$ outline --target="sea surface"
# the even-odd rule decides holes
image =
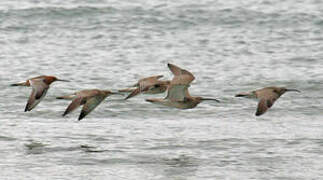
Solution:
[[[323,179],[323,0],[201,0],[197,1],[181,0],[171,1],[157,0],[0,0],[0,180],[42,180],[46,179],[107,180],[201,180],[230,179],[284,180]],[[148,103],[144,99],[154,97],[165,97],[167,94],[151,95],[139,95],[126,101],[123,96],[110,96],[81,122],[77,120],[80,109],[62,118],[62,114],[70,102],[65,100],[58,100],[54,97],[72,93],[79,90],[96,88],[116,91],[134,84],[138,79],[153,75],[164,75],[164,79],[171,79],[172,75],[166,63],[172,63],[192,72],[196,78],[189,89],[192,95],[219,98],[220,103],[210,101],[199,104],[195,109],[179,110]],[[237,93],[258,89],[267,86],[281,86],[298,89],[301,93],[290,92],[283,95],[268,112],[259,117],[255,116],[257,101],[233,97]],[[53,75],[72,82],[54,82],[43,101],[30,112],[24,112],[25,105],[31,92],[31,87],[9,87],[11,83],[20,82],[39,75]]]

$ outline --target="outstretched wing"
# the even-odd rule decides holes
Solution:
[[[149,82],[153,83],[157,81],[159,81],[157,80],[163,77],[163,75],[155,75],[157,76],[152,76],[145,78],[139,80],[138,83],[142,82],[146,81],[145,82],[149,83]]]
[[[132,86],[133,87],[138,87],[141,85],[139,84],[143,82],[148,83],[153,83],[159,79],[163,77],[163,75],[155,75],[157,76],[152,76],[140,79],[137,83]]]
[[[278,98],[276,94],[272,93],[274,94],[271,94],[266,96],[262,96],[262,97],[259,101],[256,113],[254,114],[257,116],[259,116],[263,114],[271,107],[272,107],[275,102]]]
[[[106,96],[101,94],[99,94],[95,96],[90,97],[88,100],[87,99],[83,107],[80,115],[78,120],[81,120],[82,119],[93,110],[106,98]]]
[[[46,94],[48,89],[49,89],[49,85],[48,85],[41,79],[31,79],[33,80],[29,80],[29,82],[32,87],[32,92],[29,98],[25,108],[25,112],[28,111],[30,111],[39,104],[40,101],[44,98]]]
[[[143,91],[142,89],[138,87],[139,88],[137,88],[130,93],[125,99],[128,99],[137,95]]]
[[[84,98],[80,96],[76,96],[78,97],[75,97],[71,103],[69,105],[65,111],[63,115],[64,116],[68,114],[76,109],[83,104],[84,104]]]
[[[128,99],[137,95],[143,92],[148,90],[160,82],[157,80],[164,76],[160,75],[157,75],[159,76],[153,76],[139,80],[140,81],[136,84],[137,88],[132,91],[125,99]]]
[[[174,101],[184,101],[185,97],[189,97],[188,88],[191,85],[189,85],[195,78],[192,73],[184,69],[179,68],[179,67],[172,64],[168,64],[168,66],[171,71],[174,75],[173,79],[172,80],[168,89],[168,93],[166,97],[166,99],[168,99]]]
[[[187,85],[191,83],[195,78],[192,73],[186,70],[172,64],[168,64],[168,66],[171,71],[174,75],[174,77],[171,82],[171,84],[187,84]]]
[[[179,85],[171,85],[168,90],[168,95],[167,93],[166,99],[168,99],[174,101],[184,101],[185,97],[189,96],[188,91],[188,89],[189,85],[183,85],[177,84]]]

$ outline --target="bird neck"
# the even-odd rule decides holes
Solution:
[[[43,81],[48,85],[49,85],[55,81],[56,81],[56,78],[52,76],[48,76],[46,77],[45,77]]]

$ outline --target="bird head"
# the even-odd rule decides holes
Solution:
[[[60,81],[69,82],[68,80],[58,79],[57,77],[53,76],[45,76],[44,82],[49,85],[54,82],[56,81]]]
[[[286,92],[291,92],[292,91],[301,93],[300,92],[300,91],[296,89],[290,89],[283,87],[279,88],[275,88],[274,91],[275,92],[280,95],[284,94]]]

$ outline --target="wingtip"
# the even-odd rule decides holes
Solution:
[[[29,104],[27,104],[25,108],[24,112],[31,111],[30,107],[29,109]]]
[[[32,110],[33,109],[25,109],[24,112],[28,112]]]
[[[81,121],[86,115],[84,111],[81,111],[81,112],[78,118],[78,121]]]
[[[264,113],[257,112],[256,111],[255,116],[260,116]]]
[[[128,95],[128,96],[123,99],[126,100],[127,100],[133,96],[129,96],[132,94]]]
[[[135,96],[139,94],[140,93],[140,89],[138,88],[134,90],[124,99],[126,100]]]

